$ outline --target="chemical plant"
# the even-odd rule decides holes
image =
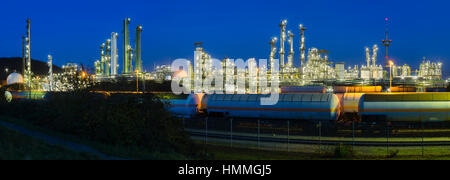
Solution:
[[[216,73],[223,75],[225,88],[229,92],[241,94],[250,93],[248,94],[268,93],[272,91],[280,91],[284,88],[316,85],[325,87],[330,91],[339,86],[383,86],[382,91],[391,91],[392,86],[401,87],[412,87],[419,92],[425,92],[427,88],[435,88],[446,87],[446,81],[442,79],[442,62],[432,62],[424,58],[418,69],[413,69],[407,64],[399,65],[389,59],[388,49],[392,42],[388,37],[387,18],[386,22],[386,39],[382,41],[385,51],[384,64],[380,64],[377,60],[379,52],[379,46],[374,44],[372,48],[367,47],[364,49],[366,54],[365,61],[362,65],[347,65],[343,62],[329,62],[329,52],[315,47],[306,48],[306,27],[301,24],[297,27],[299,38],[299,67],[295,67],[295,31],[287,30],[288,24],[287,20],[282,20],[279,25],[280,31],[279,38],[274,37],[269,40],[269,63],[265,66],[261,64],[259,68],[254,58],[248,60],[246,68],[235,68],[235,61],[228,58],[223,59],[221,67],[213,66],[213,58],[201,47],[202,43],[196,43],[193,63],[189,62],[189,67],[181,72],[171,69],[171,65],[156,66],[153,72],[143,72],[141,36],[143,29],[139,24],[136,28],[134,48],[131,44],[129,26],[131,22],[131,18],[125,18],[123,22],[122,45],[122,63],[119,63],[118,38],[120,34],[111,32],[111,37],[99,46],[99,59],[94,62],[95,74],[88,74],[83,66],[69,63],[63,67],[63,73],[52,74],[52,55],[48,56],[49,73],[46,77],[34,76],[31,70],[31,19],[27,20],[26,33],[23,37],[23,64],[22,71],[24,83],[28,89],[50,91],[65,91],[70,89],[67,76],[76,76],[86,81],[78,81],[79,85],[91,81],[95,82],[112,81],[118,78],[136,79],[166,81],[190,75],[192,81],[190,86],[194,92],[203,92],[208,91],[198,86],[207,78]],[[277,83],[283,88],[271,88],[259,87],[261,79],[267,79],[271,85]],[[245,77],[245,86],[234,86],[238,77]],[[275,67],[279,67],[278,72],[273,72]],[[223,87],[217,87],[216,91]],[[248,88],[254,86],[258,88]]]
[[[419,69],[412,69],[408,64],[398,65],[389,58],[388,49],[392,41],[388,39],[387,22],[386,18],[386,39],[382,41],[385,51],[385,60],[384,64],[378,64],[377,60],[379,52],[378,45],[374,44],[372,48],[365,47],[366,60],[363,65],[346,66],[344,62],[334,63],[329,60],[329,54],[327,50],[323,50],[313,47],[309,48],[306,55],[305,36],[306,29],[303,25],[299,24],[300,45],[299,49],[300,53],[300,67],[294,67],[294,36],[293,31],[286,31],[287,24],[286,20],[281,21],[279,26],[281,31],[280,38],[274,37],[270,40],[269,68],[261,64],[259,68],[251,68],[251,64],[257,64],[254,58],[248,60],[248,67],[244,69],[235,69],[233,61],[227,58],[222,61],[222,67],[213,66],[213,58],[201,47],[196,48],[194,54],[194,67],[189,67],[186,74],[190,74],[195,82],[201,82],[215,73],[219,73],[224,79],[225,87],[230,87],[239,77],[246,76],[246,87],[251,86],[251,83],[257,83],[261,79],[269,79],[270,84],[278,83],[283,87],[290,87],[314,85],[325,86],[332,92],[334,87],[345,86],[383,86],[382,91],[387,92],[391,91],[392,86],[409,87],[414,87],[415,92],[425,92],[427,88],[443,88],[447,86],[446,81],[442,79],[442,62],[432,62],[424,58]],[[242,86],[241,89],[234,87],[234,93],[240,94],[245,93],[253,94],[266,93],[271,90],[260,87],[252,90]],[[161,74],[161,72],[171,72],[170,69],[164,70],[166,68],[171,66],[161,66],[155,70],[154,74]],[[209,90],[201,89],[199,84],[191,83],[195,92],[206,92]],[[279,60],[279,67],[280,69],[275,78],[273,72],[276,60]],[[285,63],[286,54],[285,50],[286,41],[288,42],[289,52]],[[163,76],[152,76],[152,78],[161,78],[170,77],[170,73]],[[279,50],[277,53],[277,42],[279,40]]]

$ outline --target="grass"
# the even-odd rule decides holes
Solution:
[[[88,153],[75,152],[70,150],[63,147],[48,144],[41,140],[36,139],[9,129],[0,126],[0,160],[93,160],[100,159],[96,156]]]
[[[437,154],[421,156],[417,155],[398,155],[394,157],[390,158],[386,158],[386,150],[382,151],[381,149],[377,154],[379,155],[369,155],[357,154],[351,157],[334,157],[333,152],[329,150],[318,153],[286,152],[273,151],[250,149],[236,147],[232,148],[226,146],[220,145],[208,145],[205,149],[208,153],[213,154],[213,160],[450,160],[450,154],[442,155]],[[408,154],[406,150],[400,150],[400,154],[402,152]]]
[[[205,150],[208,154],[212,154],[213,160],[450,160],[450,147],[442,147],[438,146],[434,147],[424,147],[424,156],[422,156],[422,147],[390,147],[388,155],[386,147],[355,146],[353,149],[350,145],[348,148],[352,150],[351,156],[341,157],[335,154],[336,146],[301,145],[295,144],[290,144],[288,153],[286,143],[261,143],[259,148],[254,142],[242,141],[233,141],[233,147],[230,147],[230,143],[229,140],[220,140],[209,138],[208,145],[204,145],[205,141],[201,138],[195,141],[198,145],[203,145]],[[392,153],[397,151],[394,157],[386,158],[392,155]]]
[[[390,137],[388,142],[422,142],[422,137]],[[355,142],[386,142],[386,137],[354,137]],[[323,141],[334,141],[351,142],[353,141],[352,137],[332,137],[322,136],[321,139]],[[300,136],[291,134],[289,137],[292,140],[317,140],[319,136]],[[450,137],[425,137],[423,142],[433,142],[446,141],[450,141]],[[287,139],[287,135],[281,134],[260,134],[260,138],[272,138]],[[233,132],[233,135],[240,136],[244,136],[257,137],[257,134],[253,133],[245,133]],[[220,131],[208,130],[209,133],[214,134],[218,134],[229,135],[229,132]],[[202,133],[205,131],[201,130],[191,129],[186,129],[187,131],[192,132],[198,132]]]
[[[334,157],[334,153],[335,146],[321,146],[320,152],[317,145],[290,145],[291,152],[286,151],[286,145],[282,143],[276,144],[264,144],[265,148],[256,149],[257,145],[253,142],[250,143],[246,142],[233,141],[233,147],[229,147],[229,143],[226,139],[222,142],[218,141],[214,141],[210,138],[211,141],[204,148],[208,155],[209,159],[216,160],[385,160],[387,153],[386,147],[355,147],[353,157]],[[0,127],[0,159],[99,159],[85,153],[78,153],[59,147],[46,144],[38,140],[32,138]],[[189,158],[174,152],[154,152],[138,147],[133,147],[115,146],[89,141],[43,128],[32,124],[23,120],[7,117],[0,116],[0,120],[16,124],[28,129],[73,142],[90,146],[107,155],[127,159],[164,160],[181,160]],[[397,150],[400,152],[394,157],[388,160],[450,160],[450,147],[424,147],[425,156],[421,156],[421,147],[390,147],[391,151]],[[197,145],[201,145],[205,142],[201,140],[196,140]],[[8,132],[6,136],[4,132]],[[252,147],[255,149],[248,149]]]
[[[146,149],[134,146],[117,146],[90,141],[73,136],[61,133],[48,129],[33,125],[27,121],[10,117],[0,116],[0,120],[18,125],[30,130],[38,132],[64,140],[86,145],[91,147],[106,155],[124,159],[147,160],[176,160],[187,159],[186,157],[180,154],[173,152],[155,152],[147,150]]]

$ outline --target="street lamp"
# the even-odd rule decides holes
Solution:
[[[390,73],[390,92],[392,89],[392,68],[394,64],[395,63],[391,60],[389,61]]]

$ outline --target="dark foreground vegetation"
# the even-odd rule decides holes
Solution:
[[[173,94],[171,89],[172,83],[171,81],[160,81],[146,80],[144,83],[141,79],[137,83],[135,79],[130,81],[124,78],[119,78],[112,82],[103,82],[94,84],[90,87],[91,91],[100,91],[119,92],[117,93],[124,92],[139,92],[154,93],[158,98],[165,99],[186,99],[188,95],[186,94],[177,95]]]
[[[127,147],[129,146],[143,148],[149,151],[157,152],[182,154],[186,159],[195,158],[202,158],[188,134],[184,132],[179,119],[172,117],[169,112],[165,110],[164,105],[155,95],[151,94],[140,95],[132,94],[114,94],[108,95],[91,93],[89,89],[63,93],[50,93],[46,101],[20,101],[14,100],[10,103],[6,103],[3,99],[0,105],[2,115],[25,120],[33,125],[50,129],[58,132],[75,136],[86,140],[110,145]],[[0,97],[5,95],[2,90]]]
[[[47,160],[51,159],[70,160],[94,160],[99,158],[90,154],[86,153],[75,152],[59,146],[47,144],[47,143],[41,140],[35,139],[26,135],[10,130],[6,128],[0,127],[0,160]]]

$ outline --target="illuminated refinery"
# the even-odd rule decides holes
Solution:
[[[386,40],[383,40],[383,44],[386,48],[386,54],[385,59],[388,65],[377,64],[379,49],[376,44],[371,48],[366,47],[365,52],[366,56],[364,64],[345,67],[345,63],[334,63],[329,60],[329,52],[313,47],[309,48],[306,56],[305,37],[305,27],[300,24],[300,67],[294,67],[294,35],[292,31],[286,31],[287,24],[287,20],[282,20],[279,26],[281,30],[280,38],[273,37],[270,42],[269,68],[261,67],[256,71],[260,74],[254,74],[250,65],[245,69],[229,70],[229,64],[234,62],[227,58],[222,62],[222,67],[213,67],[213,58],[201,47],[197,47],[194,53],[194,58],[193,89],[197,92],[208,92],[206,89],[201,90],[201,82],[212,75],[213,72],[221,72],[225,78],[224,83],[231,84],[239,77],[238,72],[245,72],[246,81],[247,87],[251,87],[250,83],[257,83],[256,77],[263,78],[268,78],[272,80],[271,67],[275,66],[275,60],[279,60],[279,76],[276,80],[282,86],[300,86],[317,85],[326,86],[331,89],[336,86],[382,86],[384,91],[390,91],[393,83],[396,86],[403,86],[416,87],[417,91],[424,91],[428,87],[446,87],[446,82],[442,78],[442,62],[432,62],[424,59],[418,70],[411,70],[410,66],[406,64],[402,65],[396,65],[393,61],[389,59],[387,52],[392,40],[387,40],[388,31],[386,29]],[[234,92],[239,94],[246,93],[254,94],[268,92],[260,87],[258,91],[236,87]],[[285,62],[285,42],[288,37],[289,51],[287,58],[287,62]],[[151,76],[157,79],[166,78],[168,74],[165,76]],[[277,41],[280,40],[280,46],[277,57]],[[254,63],[254,59],[249,59],[249,64]],[[157,68],[156,72],[161,72],[161,68]],[[260,77],[263,73],[267,77]],[[230,85],[224,86],[230,88]]]
[[[47,61],[41,63],[31,58],[31,20],[27,19],[26,32],[22,37],[22,58],[11,58],[21,67],[9,69],[10,65],[4,65],[7,76],[1,86],[3,107],[19,107],[22,102],[44,105],[40,111],[58,113],[65,119],[72,115],[77,128],[63,129],[89,128],[80,132],[94,132],[88,138],[97,137],[97,132],[104,133],[100,138],[120,137],[120,143],[132,141],[135,132],[143,132],[137,135],[145,145],[140,147],[154,147],[146,142],[154,137],[159,128],[178,128],[177,135],[182,131],[194,139],[204,138],[207,146],[208,137],[213,137],[217,143],[229,142],[233,147],[233,127],[239,134],[235,139],[240,140],[241,146],[250,149],[257,140],[258,149],[262,141],[271,152],[273,146],[286,143],[287,151],[291,151],[290,136],[294,133],[296,144],[307,145],[322,145],[322,136],[326,136],[328,145],[357,145],[389,146],[382,138],[394,135],[397,139],[393,144],[400,146],[410,143],[417,147],[417,127],[428,128],[429,137],[447,138],[445,133],[450,133],[450,105],[449,80],[443,73],[443,63],[424,57],[418,68],[407,64],[401,64],[387,53],[393,41],[389,39],[388,22],[386,17],[385,39],[379,44],[365,44],[355,51],[362,53],[358,64],[336,63],[330,50],[308,46],[308,34],[313,27],[297,24],[291,27],[286,19],[271,26],[276,35],[264,38],[263,58],[234,59],[230,57],[215,58],[202,42],[194,43],[193,59],[176,59],[169,65],[154,65],[153,70],[149,72],[145,70],[145,53],[142,48],[145,43],[142,38],[143,25],[135,25],[135,33],[130,32],[131,18],[124,18],[121,24],[123,28],[100,33],[106,35],[88,49],[95,55],[87,67],[82,64],[66,62],[60,67],[54,65],[58,59],[57,52],[45,53]],[[436,142],[428,140],[428,144],[450,145],[450,141]],[[112,126],[105,133],[94,128]],[[45,118],[35,115],[31,119],[38,121]],[[67,121],[63,119],[55,126],[63,126]],[[401,138],[414,138],[404,143]],[[144,128],[135,131],[134,126]],[[157,123],[155,118],[164,118]],[[355,134],[361,136],[355,141]],[[125,128],[116,132],[108,131]],[[295,150],[305,150],[297,146]],[[318,135],[318,140],[312,139]]]
[[[365,48],[365,62],[360,65],[347,66],[344,62],[333,62],[329,60],[330,55],[328,51],[314,47],[306,48],[305,26],[301,24],[298,27],[299,40],[295,41],[295,31],[287,30],[288,26],[287,20],[282,20],[279,25],[280,31],[279,38],[275,37],[270,39],[268,49],[268,65],[258,62],[253,58],[248,60],[245,68],[235,68],[237,61],[227,58],[223,59],[220,67],[213,65],[213,57],[204,50],[201,43],[196,43],[196,48],[194,52],[194,63],[188,62],[188,68],[181,73],[172,69],[171,65],[165,65],[155,66],[153,72],[144,72],[143,67],[141,38],[143,29],[140,24],[136,28],[134,48],[130,42],[129,26],[131,22],[131,18],[124,18],[123,23],[122,62],[119,66],[118,33],[112,32],[111,37],[99,46],[99,59],[94,64],[95,74],[90,75],[77,65],[70,63],[63,67],[63,73],[52,73],[52,55],[48,56],[49,73],[47,77],[34,76],[31,70],[31,20],[27,19],[27,31],[23,38],[23,67],[22,71],[24,82],[28,89],[52,91],[64,91],[70,89],[69,85],[64,87],[69,81],[66,75],[75,75],[82,78],[82,74],[96,82],[109,81],[119,78],[136,79],[136,77],[148,80],[169,81],[175,78],[180,78],[180,73],[184,77],[191,75],[191,88],[196,93],[226,90],[227,93],[250,94],[281,92],[282,88],[265,87],[265,86],[277,83],[282,87],[297,87],[314,85],[323,86],[330,91],[340,86],[383,86],[382,91],[391,91],[392,86],[413,87],[418,91],[426,91],[426,87],[446,87],[446,82],[442,76],[442,62],[432,62],[424,58],[418,69],[413,69],[407,64],[399,65],[389,59],[388,50],[392,41],[388,39],[388,23],[386,18],[386,39],[382,41],[385,51],[385,65],[378,64],[379,45]],[[224,86],[210,89],[202,87],[202,82],[208,78],[219,74],[224,78],[223,82]],[[295,67],[295,42],[299,42],[299,67]],[[234,85],[238,77],[246,77],[244,86]],[[259,80],[266,80],[268,84],[263,85]],[[288,45],[287,62],[286,59],[286,41]],[[118,68],[122,69],[120,74]],[[276,46],[279,41],[279,48]]]

